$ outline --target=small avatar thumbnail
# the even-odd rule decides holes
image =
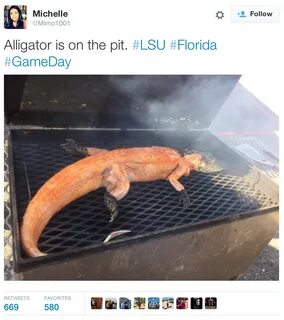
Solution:
[[[202,309],[203,307],[203,298],[199,297],[192,297],[191,300],[191,309]]]
[[[135,297],[134,300],[134,309],[145,309],[146,307],[146,298],[142,297]]]
[[[156,297],[149,297],[148,300],[148,309],[159,309],[160,307],[160,298]]]
[[[91,305],[91,309],[102,309],[103,302],[103,298],[101,297],[91,297],[90,303]]]
[[[206,297],[205,300],[205,309],[217,309],[217,298],[215,297]]]
[[[172,297],[163,297],[162,300],[162,309],[166,310],[167,309],[174,309],[174,298]]]
[[[176,308],[179,309],[188,309],[188,298],[186,297],[180,297],[176,299]]]
[[[122,309],[131,309],[131,300],[128,298],[124,297],[120,297],[119,300],[119,308]]]
[[[109,297],[105,299],[105,309],[117,309],[117,298],[111,298]]]

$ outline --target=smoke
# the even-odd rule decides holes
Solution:
[[[238,83],[239,75],[209,75],[167,76],[142,75],[140,76],[110,76],[111,84],[122,97],[127,97],[126,103],[122,108],[122,112],[127,112],[129,116],[128,127],[133,127],[132,122],[136,126],[143,129],[155,129],[172,130],[174,135],[180,141],[184,141],[184,130],[207,129],[218,135],[228,136],[235,132],[237,137],[248,135],[256,136],[263,133],[272,133],[278,129],[278,118],[264,105]],[[271,140],[271,135],[267,135],[268,150],[272,149],[277,155],[278,149]],[[158,133],[161,141],[165,141],[165,145],[169,145],[170,141],[169,136],[165,136],[165,132]],[[209,150],[215,147],[204,142],[203,150]],[[201,145],[194,146],[188,139],[188,147],[200,149]],[[266,143],[265,138],[261,139]]]
[[[242,85],[238,84],[228,97],[222,106],[210,128],[212,131],[235,132],[246,134],[252,133],[250,135],[262,134],[270,132],[277,131],[279,127],[279,121],[277,116],[266,106],[253,95],[245,89]]]
[[[249,159],[259,159],[259,161],[252,160],[253,164],[257,163],[258,167],[263,168],[263,163],[270,163],[275,164],[274,169],[276,168],[277,162],[275,159],[279,153],[279,140],[275,132],[279,130],[279,118],[266,106],[253,95],[245,89],[242,85],[238,84],[231,93],[216,116],[210,128],[213,133],[219,136],[224,143],[234,147],[237,151],[243,150],[241,153]]]
[[[238,76],[166,76],[111,76],[110,79],[112,85],[122,96],[127,97],[128,106],[125,106],[130,114],[130,117],[143,128],[159,128],[176,130],[183,129],[207,129],[211,123],[230,92],[233,88],[238,79]]]

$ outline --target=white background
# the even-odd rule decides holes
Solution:
[[[1,74],[122,74],[243,74],[241,82],[262,101],[280,116],[280,124],[283,107],[283,23],[256,23],[244,24],[232,23],[230,19],[230,5],[261,4],[269,5],[271,1],[159,1],[137,1],[126,0],[114,1],[107,0],[74,2],[68,1],[26,1],[19,3],[28,5],[28,30],[1,30],[1,51],[0,70]],[[252,314],[251,306],[257,306],[257,296],[252,292],[260,292],[259,315],[270,312],[263,303],[264,297],[277,303],[271,313],[276,314],[280,311],[279,282],[154,282],[77,282],[31,282],[3,282],[3,271],[0,267],[1,290],[6,292],[47,290],[90,292],[116,292],[119,298],[122,289],[129,292],[144,292],[145,296],[151,296],[151,289],[163,293],[167,296],[171,293],[175,296],[184,291],[191,295],[199,292],[210,293],[214,296],[219,296],[226,301],[224,314],[241,313]],[[56,39],[60,41],[86,41],[90,39],[97,41],[115,41],[123,38],[129,50],[111,53],[104,51],[86,51],[73,52],[69,51],[31,52],[24,54],[2,50],[7,39],[52,41]],[[132,49],[132,40],[148,38],[169,40],[182,38],[194,41],[210,39],[217,42],[218,51],[184,51],[144,52]],[[69,71],[53,68],[8,68],[4,66],[4,57],[18,55],[28,57],[43,57],[55,55],[73,59]],[[38,27],[31,24],[38,18],[32,18],[32,9],[38,9],[56,11],[60,9],[69,12],[70,27]],[[231,305],[228,301],[226,292],[235,292],[235,299],[244,301],[251,298],[252,304]],[[216,19],[215,12],[221,10],[226,14],[223,20]],[[1,101],[3,103],[3,76],[0,77]],[[278,5],[282,8],[283,2],[274,0],[272,5]],[[1,124],[5,123],[3,110],[1,116]],[[0,261],[3,261],[3,250],[0,250]],[[264,316],[260,319],[272,319],[272,316]],[[0,8],[9,3],[1,1]],[[0,23],[3,27],[3,16],[0,17]],[[198,319],[204,319],[199,314]],[[253,313],[258,314],[255,308]],[[212,313],[211,318],[215,318]]]

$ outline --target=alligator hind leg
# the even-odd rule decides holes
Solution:
[[[90,148],[79,145],[72,139],[66,139],[66,143],[59,145],[69,153],[73,155],[77,155],[90,156],[95,155],[109,151],[105,149],[95,148]]]
[[[66,143],[60,145],[65,151],[73,155],[81,155],[86,156],[88,155],[87,148],[84,147],[79,145],[72,139],[66,139]]]
[[[129,190],[130,185],[125,167],[123,165],[114,163],[105,169],[102,174],[102,184],[106,187],[107,191],[104,197],[104,202],[107,208],[111,215],[110,223],[114,221],[119,214],[117,202],[118,201],[125,197]]]
[[[111,217],[109,221],[109,222],[113,222],[116,218],[117,217],[119,212],[118,210],[118,206],[116,198],[113,196],[108,192],[106,192],[104,196],[104,203],[106,207],[110,213]]]

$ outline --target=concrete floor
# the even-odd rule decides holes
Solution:
[[[279,280],[279,238],[278,234],[273,238],[267,247],[266,247],[255,261],[251,266],[246,273],[241,276],[238,280]]]

